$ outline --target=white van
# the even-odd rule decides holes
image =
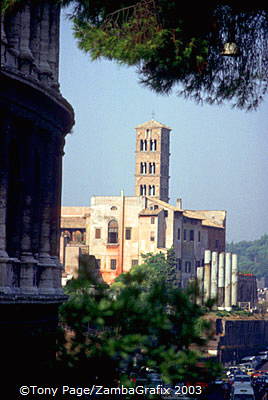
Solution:
[[[232,392],[231,399],[232,400],[256,400],[254,394],[253,388],[248,385],[240,385],[235,387],[234,387]]]
[[[258,364],[258,360],[256,360],[256,356],[248,356],[250,357],[245,357],[241,359],[240,364],[247,364],[251,365],[251,368],[256,368]]]

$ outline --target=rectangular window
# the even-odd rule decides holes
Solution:
[[[215,248],[217,248],[218,250],[219,246],[219,240],[216,240],[215,243]]]
[[[190,273],[191,271],[191,262],[187,261],[185,263],[185,271],[186,273]]]
[[[151,217],[151,224],[155,224],[155,217]]]
[[[201,240],[201,233],[202,232],[198,231],[198,242],[202,241]]]
[[[190,230],[190,241],[194,241],[194,230]]]
[[[96,268],[99,269],[100,269],[101,265],[101,259],[96,259]]]
[[[127,240],[131,240],[131,228],[126,228],[125,233],[125,239]]]
[[[189,272],[188,271],[188,263],[186,260],[185,265],[185,273]]]
[[[100,239],[101,237],[101,229],[97,228],[95,230],[95,239]]]
[[[132,267],[136,265],[138,265],[138,259],[132,259],[131,263]]]
[[[116,266],[117,262],[116,264],[116,259],[111,259],[110,266],[111,270],[116,270]]]
[[[181,233],[180,232],[180,228],[178,228],[177,235],[177,240],[180,240]]]
[[[154,241],[155,240],[155,236],[154,232],[151,232],[150,235],[150,241]]]
[[[180,258],[176,258],[176,264],[177,270],[181,271],[181,259]]]
[[[191,273],[191,262],[189,262],[188,267],[188,272]]]
[[[183,233],[184,235],[184,241],[188,240],[187,239],[187,231],[185,228]]]

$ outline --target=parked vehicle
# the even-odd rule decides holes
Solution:
[[[250,366],[250,368],[255,369],[260,365],[261,365],[262,361],[258,356],[248,356],[250,357],[245,357],[241,359],[240,364],[246,364]]]
[[[262,361],[267,361],[268,359],[268,351],[263,351],[259,352],[259,357],[260,357]]]
[[[231,400],[256,400],[255,397],[254,392],[252,387],[248,385],[237,385],[233,390],[231,396]]]
[[[243,384],[248,385],[246,384],[251,385],[252,381],[251,383],[251,378],[247,375],[235,375],[233,382],[233,385],[239,385]]]

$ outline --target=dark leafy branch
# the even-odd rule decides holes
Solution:
[[[123,64],[136,66],[142,84],[159,93],[168,94],[175,89],[179,95],[202,103],[221,104],[229,100],[233,106],[248,110],[257,108],[267,91],[268,42],[267,37],[268,28],[267,7],[260,2],[248,5],[240,1],[205,1],[195,4],[184,2],[183,7],[179,1],[161,0],[114,0],[58,0],[64,6],[71,6],[68,10],[70,18],[73,22],[75,36],[81,49],[90,55],[93,60],[103,57]],[[234,43],[237,50],[234,56],[223,56],[223,50],[225,43]],[[16,4],[24,4],[24,0],[4,0],[4,7]]]

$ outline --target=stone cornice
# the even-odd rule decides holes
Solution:
[[[74,123],[74,112],[70,104],[61,96],[59,92],[44,87],[33,80],[27,78],[22,74],[16,73],[9,68],[5,68],[0,71],[0,105],[1,103],[1,97],[11,110],[15,109],[17,115],[21,114],[25,118],[34,119],[37,121],[38,125],[45,129],[57,129],[64,134],[69,133]]]

